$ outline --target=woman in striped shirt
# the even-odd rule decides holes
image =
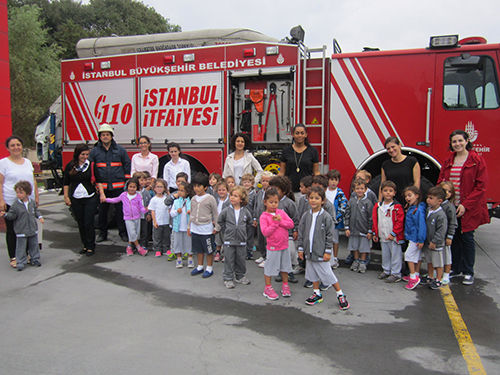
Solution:
[[[484,158],[473,150],[468,134],[461,130],[455,130],[450,135],[450,149],[453,153],[443,164],[437,183],[448,180],[453,183],[456,195],[455,203],[457,207],[458,226],[452,244],[452,269],[450,277],[463,276],[463,284],[472,285],[474,281],[474,270],[475,254],[474,231],[477,227],[490,221],[486,201],[486,192],[488,178],[486,164]]]

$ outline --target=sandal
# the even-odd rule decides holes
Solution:
[[[86,251],[86,254],[87,256],[91,256],[95,254],[95,250],[90,250],[90,249]]]
[[[10,263],[10,265],[12,268],[16,268],[17,264],[16,258],[11,258]]]
[[[78,252],[80,253],[78,254],[82,254],[82,255],[87,253],[87,249],[85,248],[84,248]]]

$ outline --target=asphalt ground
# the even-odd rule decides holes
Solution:
[[[79,256],[80,245],[77,228],[60,196],[50,192],[41,195],[41,210],[46,219],[40,268],[27,267],[22,273],[10,268],[5,249],[0,263],[0,374],[13,374],[244,374],[496,374],[500,374],[500,291],[498,242],[500,230],[500,219],[477,230],[476,283],[472,286],[463,286],[458,279],[450,284],[451,295],[419,286],[415,291],[405,291],[403,283],[387,284],[377,279],[380,268],[380,252],[373,252],[373,262],[365,274],[356,274],[343,266],[335,272],[352,307],[347,311],[340,311],[334,290],[324,292],[324,303],[308,307],[303,303],[312,291],[302,287],[303,275],[299,275],[299,284],[291,285],[293,297],[270,302],[262,296],[264,283],[262,270],[252,261],[247,261],[247,275],[253,284],[227,291],[222,282],[223,263],[215,263],[215,275],[208,279],[190,276],[188,268],[178,269],[164,257],[124,256],[125,244],[120,241],[115,231],[110,232],[110,240],[99,245],[94,257]],[[340,258],[346,257],[345,243],[341,243]],[[450,303],[450,295],[456,303],[456,311]],[[0,244],[5,248],[3,237]]]

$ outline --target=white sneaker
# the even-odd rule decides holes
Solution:
[[[304,273],[305,269],[299,265],[296,265],[293,269],[293,274],[297,275],[303,273]]]
[[[224,284],[227,287],[225,288],[231,289],[235,288],[235,284],[234,284],[233,280],[226,280],[225,279]]]
[[[260,268],[264,268],[265,266],[265,260],[262,261],[262,262],[258,264],[259,269]]]
[[[243,276],[243,277],[239,279],[235,279],[234,281],[239,284],[248,285],[252,282],[245,276]]]
[[[332,258],[332,261],[331,259],[330,264],[332,269],[337,269],[339,267],[339,263],[337,258]]]
[[[263,257],[259,257],[259,258],[255,260],[255,263],[260,264],[265,260]]]

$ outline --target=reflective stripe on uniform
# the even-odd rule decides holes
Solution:
[[[96,163],[95,165],[98,167],[105,167],[108,165],[105,163]]]
[[[122,165],[122,163],[120,162],[111,162],[110,165],[112,167],[121,167]]]

